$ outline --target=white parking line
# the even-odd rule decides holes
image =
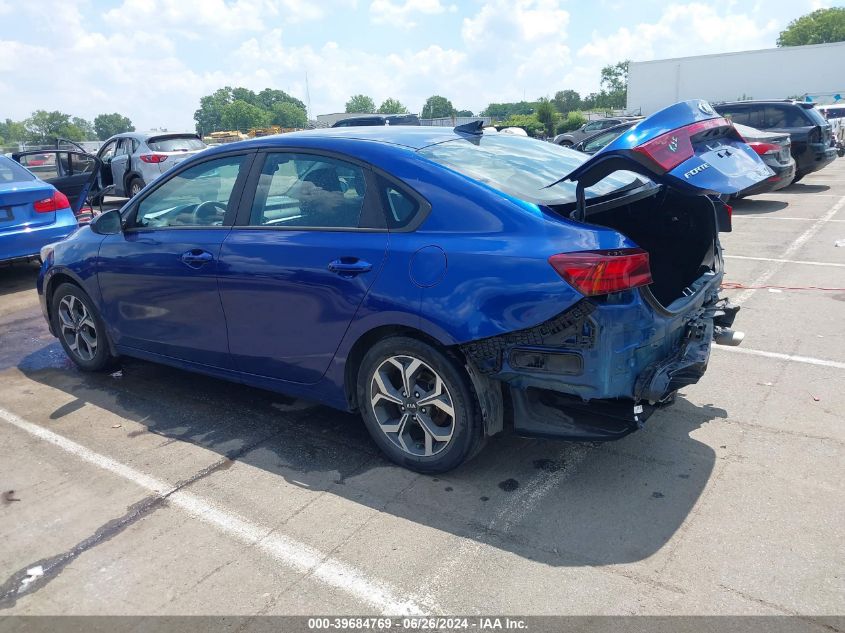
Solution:
[[[834,361],[830,360],[789,354],[737,347],[718,345],[714,345],[713,349],[723,351],[770,358],[808,364],[845,370],[845,362]]]
[[[757,257],[733,255],[724,255],[725,259],[734,259],[745,260],[764,261],[797,264],[801,264],[818,266],[841,267],[845,267],[845,264],[841,263],[827,262],[818,262],[802,260],[796,260],[776,258]]]
[[[28,421],[0,407],[0,419],[89,463],[119,476],[161,496],[167,495],[168,502],[226,534],[265,552],[279,562],[298,572],[308,574],[327,585],[337,588],[375,607],[386,615],[431,613],[436,609],[428,604],[425,609],[406,593],[400,591],[379,580],[368,577],[365,573],[349,565],[334,559],[306,544],[273,532],[273,528],[252,523],[215,505],[207,499],[175,488],[171,485],[93,451],[67,438]]]
[[[736,214],[732,216],[732,221],[735,221],[739,219],[758,219],[773,220],[796,221],[815,221],[817,218],[790,217],[763,215],[740,215]],[[840,220],[832,219],[827,222],[834,223],[845,223],[845,220]]]
[[[754,287],[764,286],[774,274],[775,275],[785,262],[780,260],[787,260],[807,242],[830,220],[845,206],[845,196],[842,196],[828,211],[795,239],[784,251],[777,260],[772,261],[770,265],[749,285],[752,286],[735,297],[732,302],[739,305],[748,300],[758,289]]]

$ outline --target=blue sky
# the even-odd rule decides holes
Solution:
[[[430,94],[444,94],[457,108],[479,111],[492,101],[531,100],[569,87],[584,94],[598,89],[600,67],[625,58],[641,60],[773,47],[779,31],[791,20],[814,9],[833,4],[825,0],[719,0],[682,2],[591,0],[0,0],[0,118],[24,118],[36,109],[60,110],[90,119],[100,113],[118,111],[130,117],[138,128],[193,128],[192,117],[201,96],[225,85],[282,89],[305,101],[305,77],[308,73],[312,115],[343,110],[346,99],[354,93],[369,94],[378,103],[389,96],[398,99],[416,113]]]

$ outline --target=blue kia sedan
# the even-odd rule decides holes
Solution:
[[[592,440],[613,440],[641,427],[656,407],[672,403],[676,390],[699,380],[706,368],[712,341],[736,345],[742,334],[731,329],[737,309],[719,296],[723,262],[717,234],[730,228],[730,210],[717,196],[738,191],[772,174],[730,125],[704,101],[681,102],[644,120],[592,157],[546,142],[482,130],[480,124],[456,127],[348,127],[288,134],[220,146],[188,159],[147,187],[119,211],[108,211],[47,251],[37,285],[44,315],[70,358],[83,370],[104,370],[123,355],[167,364],[359,412],[374,440],[392,461],[424,473],[450,470],[481,449],[486,437],[508,430],[525,435]]]
[[[37,257],[42,247],[48,244],[66,238],[77,226],[77,220],[67,196],[52,185],[40,179],[17,162],[6,156],[0,154],[0,263]]]

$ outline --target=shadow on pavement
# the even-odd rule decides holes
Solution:
[[[711,448],[691,438],[689,434],[713,419],[727,417],[723,409],[696,406],[679,396],[674,406],[654,414],[645,429],[622,440],[605,444],[582,444],[524,439],[511,436],[493,438],[479,456],[455,471],[439,477],[420,476],[390,464],[379,454],[358,416],[240,385],[141,361],[124,358],[121,375],[79,373],[55,341],[45,346],[44,330],[38,348],[19,356],[17,366],[29,379],[71,395],[75,400],[56,409],[49,417],[56,421],[89,403],[142,425],[145,429],[127,432],[125,442],[150,432],[164,439],[162,445],[175,441],[189,442],[265,471],[295,486],[324,491],[396,516],[556,566],[615,564],[641,560],[657,552],[683,523],[712,473],[716,456]]]
[[[0,297],[17,292],[28,290],[35,292],[35,287],[40,267],[40,262],[36,261],[14,263],[12,264],[0,264]]]
[[[750,198],[744,198],[731,201],[732,210],[734,215],[750,214],[769,213],[779,211],[789,206],[788,202],[780,200],[772,200],[756,199],[752,197]]]
[[[820,184],[810,184],[798,182],[799,183],[794,183],[776,192],[778,194],[791,194],[821,193],[830,190],[830,185]]]

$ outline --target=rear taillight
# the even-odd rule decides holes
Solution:
[[[759,155],[762,156],[768,154],[775,154],[780,152],[781,148],[780,146],[775,144],[763,142],[750,142],[746,143]]]
[[[697,122],[665,133],[639,146],[635,147],[633,151],[645,156],[664,172],[668,172],[695,155],[692,145],[692,138],[699,133],[712,129],[726,126],[733,127],[725,118],[716,118]]]
[[[550,257],[549,262],[559,275],[585,296],[601,295],[626,290],[652,283],[648,253],[641,249],[620,249],[618,250],[600,250],[558,254]]]
[[[165,161],[169,156],[162,154],[147,154],[145,155],[141,155],[140,158],[143,162],[148,163],[161,163]]]
[[[39,213],[55,212],[56,210],[70,207],[69,201],[65,194],[58,191],[55,191],[51,197],[40,200],[33,203],[34,210]]]

